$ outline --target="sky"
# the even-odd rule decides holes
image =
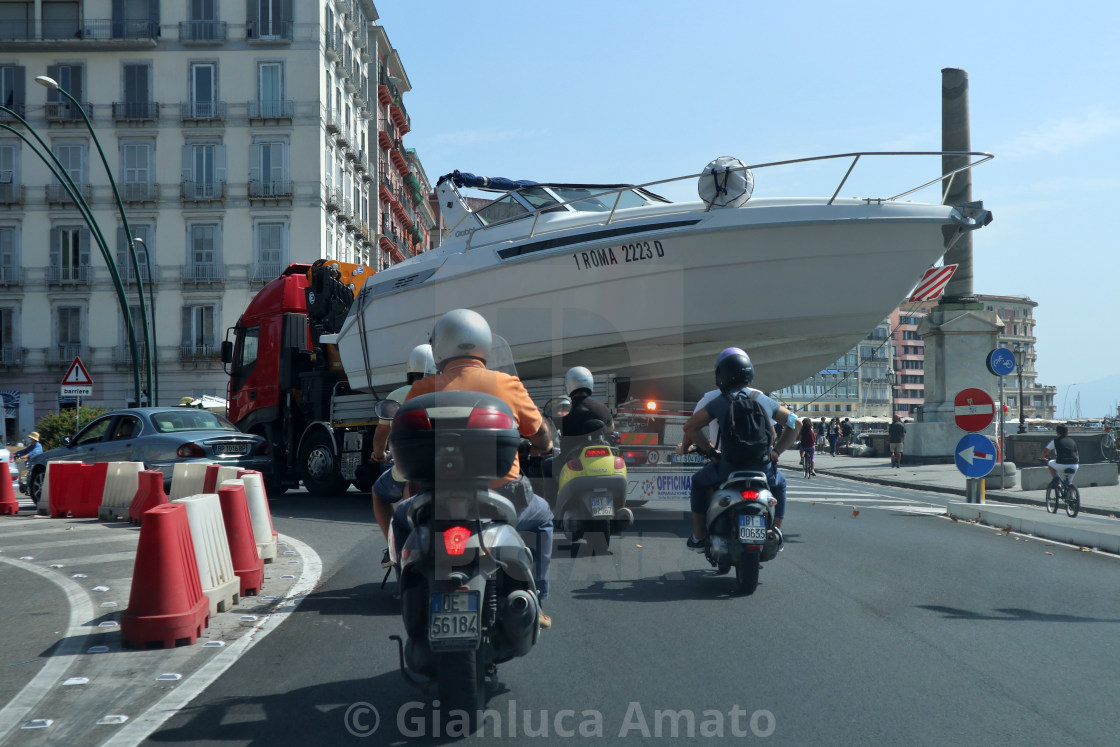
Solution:
[[[1039,382],[1058,387],[1058,409],[1083,388],[1082,409],[1096,410],[1095,396],[1120,401],[1120,393],[1096,394],[1091,384],[1120,373],[1115,300],[1120,273],[1116,234],[1120,183],[1120,47],[1115,41],[1120,2],[879,3],[626,0],[566,0],[562,2],[375,0],[381,23],[399,54],[413,89],[403,97],[412,124],[404,145],[416,149],[430,182],[453,170],[539,181],[638,183],[697,173],[714,157],[732,155],[751,163],[856,151],[941,150],[941,68],[959,68],[968,72],[972,149],[997,156],[973,173],[973,196],[994,212],[994,222],[974,235],[975,292],[1028,297],[1035,301]],[[940,159],[926,159],[897,172],[869,170],[868,190],[854,181],[844,195],[889,196],[939,175]],[[832,193],[839,176],[811,190],[783,172],[769,188],[800,195]],[[766,190],[756,174],[756,195]],[[918,198],[938,202],[929,191]]]

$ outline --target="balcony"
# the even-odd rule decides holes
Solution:
[[[344,128],[340,128],[335,137],[336,143],[339,146],[343,148],[347,148],[351,145],[350,136],[348,132]]]
[[[195,264],[181,265],[181,281],[185,284],[220,284],[226,281],[226,269],[223,265],[211,264]]]
[[[325,37],[324,44],[324,54],[326,58],[332,61],[337,61],[342,58],[342,54],[338,39],[335,34],[328,31]]]
[[[397,99],[389,108],[390,116],[398,128],[401,135],[408,133],[411,129],[410,124],[410,118],[399,99]]]
[[[400,175],[404,177],[410,173],[408,164],[399,146],[399,143],[396,143],[394,148],[390,152],[390,159]]]
[[[24,47],[63,49],[87,48],[91,46],[123,48],[154,47],[159,36],[159,24],[147,19],[87,19],[80,21],[72,19],[68,20],[34,21],[26,20],[7,20],[0,22],[0,40],[6,44],[17,44]]]
[[[73,201],[65,185],[59,183],[55,183],[46,186],[45,190],[46,194],[46,202],[51,205],[74,205]],[[88,203],[92,201],[92,187],[88,184],[79,184],[75,185],[80,196]]]
[[[290,123],[293,117],[294,105],[293,100],[276,100],[272,101],[259,101],[249,102],[247,106],[248,116],[251,123],[264,123],[268,121],[280,121],[285,120]]]
[[[180,119],[184,122],[208,123],[219,122],[224,122],[226,115],[226,103],[213,101],[195,101],[193,102],[182,102],[180,109]]]
[[[132,266],[131,258],[126,250],[116,258],[118,272],[123,284],[136,284],[136,274]],[[146,290],[152,283],[157,283],[159,276],[159,267],[154,265],[149,268],[144,262],[143,255],[138,252],[138,258],[139,270]]]
[[[206,343],[204,344],[181,344],[179,350],[179,360],[183,363],[205,364],[210,365],[216,364],[221,366],[220,349],[215,343]]]
[[[150,101],[146,102],[113,102],[112,107],[112,115],[115,122],[155,122],[159,121],[160,106],[159,102]]]
[[[46,363],[50,366],[68,366],[72,364],[75,358],[82,357],[89,359],[89,348],[79,343],[55,344],[47,348]]]
[[[338,115],[330,110],[327,110],[324,116],[324,120],[325,128],[328,133],[338,133],[341,129]]]
[[[390,133],[383,129],[378,131],[378,145],[382,151],[386,151],[390,150],[393,144],[393,140]]]
[[[339,212],[342,208],[343,202],[341,194],[339,190],[332,188],[328,188],[326,191],[325,202],[325,207],[328,212]]]
[[[89,285],[93,274],[91,265],[80,265],[78,266],[59,266],[46,268],[47,281],[48,285],[62,286],[81,285]]]
[[[293,182],[278,180],[260,180],[251,178],[248,184],[248,196],[250,200],[263,201],[276,201],[283,200],[290,201],[293,196]]]
[[[24,349],[9,345],[0,346],[0,366],[9,367],[20,367],[22,364]]]
[[[131,367],[133,362],[132,354],[130,345],[126,343],[121,345],[115,346],[112,351],[112,363],[114,367],[121,368]],[[142,364],[147,360],[146,346],[137,340],[137,361]],[[135,319],[134,322],[138,323],[140,319]]]
[[[249,280],[251,286],[256,285],[262,286],[270,282],[278,277],[285,267],[284,263],[280,262],[255,262],[250,269]]]
[[[0,122],[12,124],[19,124],[19,119],[14,115],[17,115],[21,118],[26,118],[26,104],[22,102],[13,102],[9,104],[5,104],[6,108],[12,110],[15,114],[5,111],[0,111]]]
[[[344,157],[348,159],[352,163],[358,161],[358,155],[357,151],[353,148],[349,146],[344,146],[342,150]]]
[[[293,22],[289,20],[285,21],[264,19],[251,19],[247,22],[246,33],[246,40],[251,43],[290,43],[293,38]]]
[[[24,282],[25,273],[23,268],[15,265],[0,265],[0,287],[17,286],[22,286]]]
[[[7,182],[0,182],[0,205],[19,205],[24,203],[25,195],[25,189],[24,185]]]
[[[131,204],[156,203],[159,201],[159,185],[140,182],[125,182],[121,187],[121,198],[123,202]]]
[[[194,202],[198,203],[215,202],[224,202],[226,195],[226,183],[219,181],[207,182],[183,181],[181,184],[180,197],[183,202]]]
[[[225,43],[228,37],[228,28],[226,23],[212,20],[183,21],[178,24],[180,42],[189,45],[212,45]]]
[[[75,123],[83,121],[82,111],[92,119],[93,107],[90,102],[81,102],[81,109],[68,101],[54,101],[46,103],[45,110],[48,123]]]

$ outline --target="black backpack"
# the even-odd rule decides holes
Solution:
[[[731,401],[728,414],[720,432],[722,457],[733,467],[760,467],[769,463],[772,445],[769,418],[757,400],[759,392],[752,389],[748,395],[742,392],[724,395]]]

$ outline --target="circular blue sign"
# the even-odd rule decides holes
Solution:
[[[971,433],[964,436],[957,444],[954,453],[955,462],[958,469],[964,476],[971,478],[980,478],[989,474],[995,466],[996,460],[996,448],[992,441],[989,437],[975,433]]]
[[[1013,351],[1007,348],[996,348],[989,353],[986,360],[986,364],[988,369],[993,375],[1002,376],[1010,374],[1014,372],[1016,368],[1016,364],[1015,355]]]

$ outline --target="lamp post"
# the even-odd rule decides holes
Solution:
[[[158,352],[156,336],[156,331],[154,289],[151,272],[151,257],[145,241],[140,237],[134,237],[133,242],[138,243],[144,248],[145,266],[148,289],[148,300],[150,307],[150,315],[151,324],[148,330],[150,336],[151,348],[148,352],[148,358],[151,368],[149,383],[149,406],[158,406]],[[138,276],[137,283],[141,282]]]
[[[1027,432],[1025,424],[1023,401],[1023,351],[1020,343],[1016,342],[1014,345],[1014,350],[1018,383],[1018,400],[1019,420],[1018,433],[1023,434]]]
[[[152,350],[142,277],[140,274],[134,242],[121,197],[103,149],[83,106],[70,92],[63,88],[53,79],[47,76],[36,76],[35,81],[49,90],[58,92],[71,102],[80,112],[99,154],[115,198],[122,222],[134,276],[137,284],[145,349],[145,369],[149,392],[153,391],[153,371]],[[141,392],[138,387],[136,394],[137,407],[141,405]],[[136,354],[135,343],[133,343],[134,363]]]
[[[894,414],[894,392],[895,372],[889,367],[884,374],[888,383],[889,391],[889,412],[888,419],[893,422]]]
[[[135,393],[138,403],[141,392],[141,384],[138,353],[135,338],[135,329],[116,262],[109,250],[99,225],[93,216],[88,204],[67,171],[55,155],[34,129],[20,114],[5,106],[0,106],[0,110],[9,114],[19,121],[34,138],[42,149],[41,151],[20,131],[5,123],[0,122],[0,129],[11,132],[21,139],[44,163],[53,175],[66,190],[87,224],[102,254],[110,273],[126,325],[132,360]]]

